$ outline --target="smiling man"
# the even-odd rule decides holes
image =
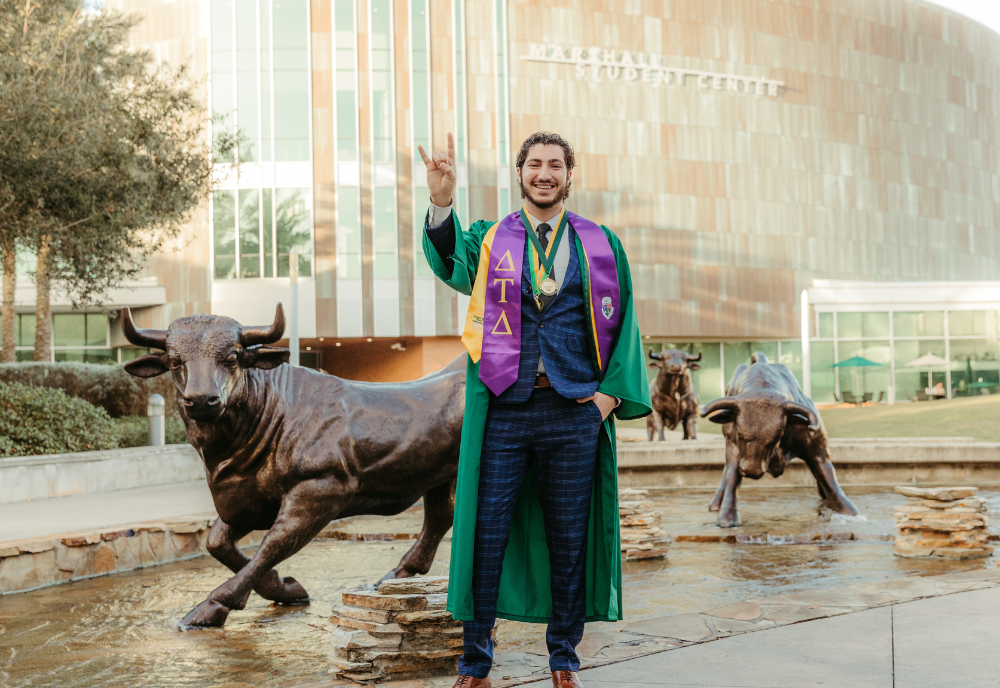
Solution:
[[[479,221],[464,231],[451,208],[456,179],[454,143],[449,133],[447,153],[422,154],[431,196],[424,237],[424,251],[435,274],[452,288],[471,296],[462,338],[469,352],[465,412],[453,528],[448,608],[464,625],[464,643],[456,688],[489,688],[493,653],[493,628],[496,617],[548,624],[546,637],[554,686],[561,688],[579,687],[577,646],[582,639],[585,621],[618,621],[622,616],[614,419],[640,418],[651,412],[641,341],[633,305],[629,265],[618,238],[607,228],[568,211],[563,204],[569,195],[575,159],[571,146],[556,133],[535,133],[522,144],[516,164],[524,207],[497,222]]]

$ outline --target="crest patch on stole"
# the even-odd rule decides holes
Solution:
[[[606,319],[610,319],[614,312],[614,308],[612,304],[612,300],[610,296],[606,296],[602,298],[602,314]]]

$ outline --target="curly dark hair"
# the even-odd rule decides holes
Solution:
[[[535,145],[558,145],[562,147],[564,154],[567,170],[573,170],[575,163],[575,155],[572,146],[558,134],[543,131],[534,133],[523,142],[517,157],[516,167],[521,170],[526,161],[529,150]]]

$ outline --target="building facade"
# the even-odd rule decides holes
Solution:
[[[448,131],[456,136],[459,185],[455,201],[460,220],[495,219],[521,205],[513,164],[520,142],[537,129],[557,131],[573,143],[578,156],[569,207],[614,229],[629,254],[641,329],[653,348],[672,344],[706,352],[698,377],[703,399],[721,393],[724,379],[756,349],[802,370],[802,292],[825,279],[866,283],[1000,280],[998,231],[1000,36],[973,21],[921,0],[659,0],[182,0],[108,0],[107,7],[141,15],[133,44],[174,65],[189,64],[215,134],[236,134],[239,144],[232,157],[215,156],[217,188],[174,243],[151,262],[147,276],[163,297],[136,310],[142,324],[161,326],[182,315],[208,311],[255,324],[270,319],[275,302],[290,300],[289,260],[298,260],[299,331],[304,361],[345,378],[408,379],[430,372],[457,354],[467,300],[432,277],[419,243],[428,195],[417,147],[442,149]],[[849,317],[830,335],[819,302],[808,309],[814,395],[832,400],[847,384],[831,374],[823,347],[832,343],[834,359],[851,349],[840,341],[889,341],[880,325],[855,337]],[[123,342],[112,321],[104,343],[116,359]],[[128,293],[105,305],[112,313]]]

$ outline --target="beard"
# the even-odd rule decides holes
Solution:
[[[568,198],[570,192],[571,182],[567,182],[565,186],[561,187],[556,187],[556,194],[551,201],[539,202],[532,196],[529,189],[525,187],[522,180],[518,177],[518,183],[521,193],[521,198],[530,200],[534,205],[540,209],[548,209],[553,207],[564,201]]]

